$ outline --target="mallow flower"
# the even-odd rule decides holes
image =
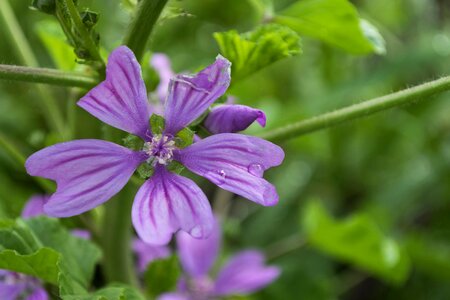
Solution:
[[[171,251],[168,246],[164,245],[154,245],[146,243],[138,238],[133,239],[132,248],[136,256],[137,260],[137,264],[138,272],[141,273],[145,272],[149,264],[155,260],[165,258],[171,255]]]
[[[221,240],[221,235],[219,225],[215,224],[212,234],[206,239],[201,240],[195,239],[183,232],[179,232],[176,236],[178,253],[184,274],[178,281],[176,292],[161,295],[157,300],[203,300],[216,299],[228,296],[249,294],[261,289],[268,285],[278,278],[280,272],[279,268],[272,266],[266,266],[264,256],[260,251],[254,250],[245,250],[231,257],[225,265],[218,273],[216,277],[210,276],[210,271],[215,262],[219,252]]]
[[[50,299],[48,294],[43,287],[41,282],[37,279],[33,277],[26,275],[10,271],[4,270],[0,270],[0,299],[5,300],[45,300]]]
[[[134,150],[106,141],[92,139],[76,140],[50,146],[31,155],[25,163],[28,174],[56,180],[57,190],[43,205],[47,215],[57,217],[68,217],[80,214],[102,204],[121,190],[139,166],[143,164],[153,169],[153,173],[140,188],[135,198],[132,209],[132,219],[134,227],[140,238],[150,244],[167,244],[175,232],[182,230],[197,238],[205,238],[211,233],[214,221],[210,205],[204,193],[192,180],[172,172],[174,165],[180,164],[222,188],[265,206],[275,205],[279,200],[274,186],[263,178],[264,170],[282,163],[284,151],[276,145],[259,138],[233,133],[223,133],[210,136],[188,146],[178,135],[192,122],[202,115],[214,101],[224,94],[230,83],[230,62],[221,56],[211,65],[194,75],[177,75],[170,80],[168,93],[164,108],[164,128],[151,128],[148,122],[154,110],[149,104],[139,65],[131,50],[124,46],[120,46],[110,54],[106,70],[106,80],[91,90],[77,104],[105,123],[139,137],[144,141],[140,149]]]
[[[228,96],[225,103],[213,106],[203,121],[203,125],[207,131],[213,134],[222,133],[232,133],[242,131],[248,128],[255,121],[263,127],[266,125],[266,116],[263,111],[249,107],[244,105],[234,104],[235,100],[234,96]],[[157,112],[162,111],[168,92],[170,80],[174,75],[171,65],[170,59],[164,54],[160,53],[154,53],[149,64],[155,69],[159,76],[160,80],[155,93],[151,93],[151,98],[156,98],[155,111]]]

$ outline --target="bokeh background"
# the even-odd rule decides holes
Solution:
[[[243,248],[258,248],[266,251],[270,263],[279,265],[284,273],[274,284],[248,299],[425,299],[429,300],[450,299],[450,94],[444,94],[419,104],[392,110],[330,129],[296,138],[281,145],[286,150],[286,159],[282,166],[268,172],[268,178],[277,186],[281,201],[276,207],[265,208],[215,189],[208,183],[197,178],[220,214],[226,215],[223,258]],[[237,97],[237,102],[262,109],[268,116],[267,129],[252,127],[247,131],[253,134],[407,87],[448,74],[450,65],[450,3],[446,0],[352,0],[361,16],[371,21],[380,31],[386,42],[386,55],[354,56],[310,38],[302,38],[303,54],[280,61],[243,80],[234,83],[229,93]],[[159,22],[151,41],[150,51],[167,53],[175,71],[194,71],[213,61],[219,50],[213,36],[214,32],[236,29],[241,32],[251,30],[259,20],[250,1],[237,0],[171,1],[170,7],[184,10],[185,15],[172,18],[168,15]],[[0,81],[0,132],[15,144],[25,156],[58,140],[43,121],[42,104],[33,84]],[[0,217],[17,217],[29,196],[41,191],[20,165],[0,148]],[[41,66],[62,67],[47,51],[45,39],[58,34],[56,23],[50,16],[29,9],[30,0],[14,0],[11,4]],[[101,36],[100,45],[108,52],[118,46],[131,16],[119,1],[79,0],[81,6],[90,8],[100,13],[97,29]],[[69,112],[66,121],[71,122],[75,138],[101,138],[104,126],[79,108],[70,109],[84,91],[53,87],[49,90],[62,109]],[[4,30],[0,28],[0,64],[22,64],[8,43]],[[280,10],[294,2],[290,0],[275,0],[275,9]],[[76,57],[63,56],[69,68]],[[131,187],[124,192],[133,197],[137,187]],[[325,210],[333,220],[320,221]]]

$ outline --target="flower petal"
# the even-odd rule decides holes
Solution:
[[[40,286],[36,286],[38,287],[35,287],[31,294],[26,297],[25,299],[28,300],[47,300],[49,299],[49,295],[48,294],[44,288]]]
[[[156,90],[157,95],[159,100],[161,104],[164,104],[167,98],[170,79],[175,75],[172,70],[170,60],[167,55],[160,53],[154,53],[151,59],[150,65],[156,70],[159,76],[160,80]]]
[[[132,210],[132,218],[134,226],[140,238],[149,244],[162,245],[167,244],[170,240],[173,234],[180,229],[187,232],[197,238],[206,238],[211,233],[213,225],[213,217],[210,205],[205,195],[195,183],[189,179],[170,172],[158,164],[153,176],[147,180],[139,190],[135,199]]]
[[[215,221],[211,235],[205,239],[199,239],[193,238],[186,233],[180,231],[177,235],[177,240],[178,252],[181,263],[185,272],[192,277],[197,278],[206,276],[214,263],[217,257],[220,246],[221,235],[219,225]]]
[[[136,237],[133,241],[133,250],[137,257],[137,262],[138,268],[140,272],[144,272],[149,264],[150,263],[155,260],[167,257],[170,255],[170,250],[167,246],[163,246],[153,245],[147,243]]]
[[[178,293],[174,292],[175,293],[166,293],[161,295],[156,299],[159,300],[195,300],[191,298],[186,294],[182,293]]]
[[[215,284],[214,293],[216,296],[220,296],[238,294],[246,294],[254,292],[266,286],[275,280],[279,276],[280,272],[279,268],[271,266],[264,266],[264,255],[258,251],[249,250],[242,252],[231,258],[225,267],[219,273]]]
[[[148,128],[148,121],[150,117],[150,108],[148,103],[145,85],[141,73],[140,67],[132,51],[124,46],[120,46],[110,54],[106,70],[106,80],[95,87],[78,102],[78,105],[102,121],[112,126],[117,128],[139,136],[145,139]]]
[[[35,153],[26,160],[26,171],[33,176],[39,176],[57,181],[57,190],[47,201],[44,205],[44,210],[47,215],[58,217],[67,217],[83,213],[103,203],[120,191],[127,182],[137,167],[145,158],[141,153],[133,151],[113,143],[99,140],[76,140],[71,142],[61,143],[48,147]]]
[[[284,152],[279,146],[259,138],[238,134],[226,133],[211,136],[199,141],[184,149],[174,152],[174,158],[179,161],[190,170],[195,173],[206,178],[223,189],[227,190],[247,198],[255,202],[265,206],[275,205],[278,201],[278,196],[274,186],[262,178],[264,171],[269,168],[275,166],[280,165],[284,158]]]
[[[45,195],[33,195],[28,201],[25,205],[22,211],[21,216],[24,218],[29,218],[41,215],[45,215],[44,214],[43,206],[49,197]]]
[[[0,282],[0,299],[5,300],[17,300],[22,292],[26,289],[26,284],[22,283],[10,283]]]
[[[214,63],[203,70],[194,76],[182,75],[178,75],[170,81],[168,98],[165,107],[166,133],[175,135],[179,131],[197,118],[217,99],[225,93],[230,83],[230,71],[231,63],[226,59],[219,55]]]
[[[73,229],[72,231],[71,229],[71,234],[76,237],[87,240],[89,240],[91,239],[91,235],[90,231],[82,229]]]
[[[266,117],[263,111],[242,105],[219,105],[221,106],[214,107],[208,115],[204,123],[207,130],[214,134],[223,133],[231,133],[244,130],[250,126],[255,120],[264,128],[266,124]]]

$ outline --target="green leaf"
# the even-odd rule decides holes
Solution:
[[[40,217],[24,220],[18,219],[17,221],[7,220],[0,221],[0,268],[32,275],[46,282],[59,285],[60,297],[86,294],[93,275],[94,267],[100,256],[100,250],[89,241],[75,237],[64,228],[57,220],[44,217]]]
[[[194,132],[188,128],[186,128],[188,127],[184,128],[176,134],[176,139],[175,139],[177,147],[182,148],[184,148],[192,144],[193,142],[194,136]]]
[[[376,29],[372,25],[368,25],[367,21],[361,21],[358,15],[356,8],[347,0],[301,0],[296,2],[275,16],[272,20],[277,23],[288,26],[301,35],[308,36],[322,40],[324,42],[353,54],[363,54],[376,53],[381,54],[385,52],[383,39]]]
[[[232,72],[233,79],[241,79],[279,60],[296,55],[301,53],[300,38],[296,33],[287,27],[275,24],[261,25],[256,30],[242,34],[240,34],[235,30],[219,33],[215,33],[214,37],[219,45],[221,54],[232,62]]]
[[[156,114],[152,114],[149,121],[151,130],[153,134],[162,134],[163,130],[164,132],[165,124],[165,119],[161,116]]]
[[[76,57],[74,53],[73,49],[66,41],[66,37],[65,37],[57,23],[51,21],[45,20],[46,21],[41,21],[34,24],[34,29],[37,34],[47,50],[56,66],[59,69],[70,71],[75,69],[76,64]]]
[[[177,257],[172,255],[171,257],[154,261],[150,264],[147,270],[144,275],[144,278],[147,294],[152,297],[155,297],[163,293],[175,290],[175,287],[181,272]]]
[[[123,145],[128,148],[133,150],[138,151],[142,150],[144,145],[144,142],[140,137],[130,134],[123,138]]]
[[[66,300],[145,300],[145,298],[139,291],[132,287],[122,284],[112,284],[105,288],[99,290],[87,296],[78,297],[80,296],[74,296],[66,297]]]
[[[348,218],[342,221],[332,219],[323,206],[317,201],[312,201],[306,207],[303,217],[303,226],[309,242],[312,246],[330,255],[354,265],[380,278],[392,283],[402,283],[407,279],[410,268],[410,263],[406,254],[394,240],[388,237],[384,236],[377,226],[371,219],[364,215],[360,214],[355,214]]]
[[[149,163],[145,162],[144,161],[137,169],[138,175],[143,179],[147,179],[151,177],[152,176],[154,172],[154,168]]]

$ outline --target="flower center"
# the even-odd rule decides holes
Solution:
[[[154,166],[157,164],[168,165],[173,159],[173,151],[177,149],[175,145],[175,141],[171,137],[164,135],[159,134],[152,137],[151,141],[144,143],[143,150],[149,157],[146,161]]]

